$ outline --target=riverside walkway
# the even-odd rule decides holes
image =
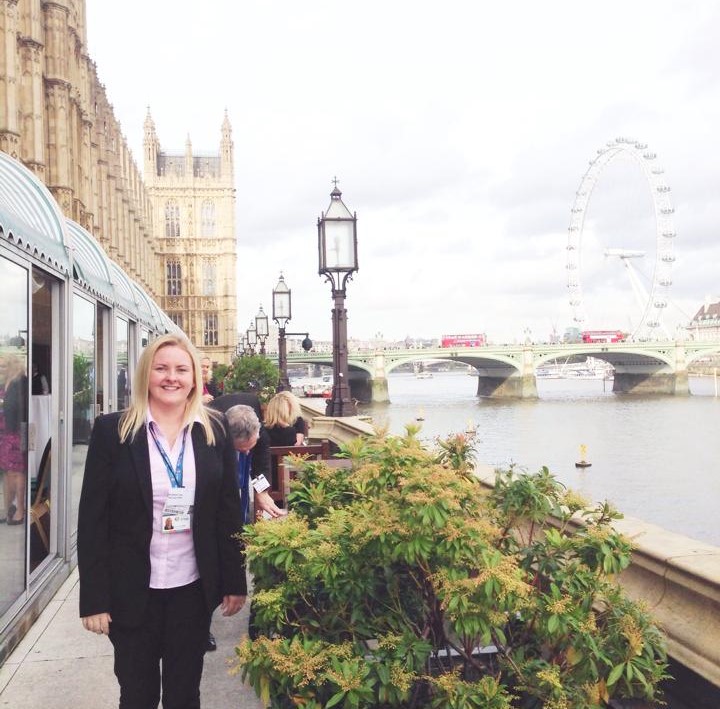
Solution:
[[[119,701],[119,690],[113,671],[113,653],[111,644],[107,637],[100,637],[83,630],[78,612],[78,573],[75,569],[17,647],[0,668],[0,706],[15,709],[69,709],[116,709]],[[228,664],[234,653],[234,647],[247,631],[249,602],[237,616],[225,618],[218,613],[214,614],[212,628],[218,647],[216,652],[206,654],[201,691],[202,706],[208,709],[262,709],[263,705],[250,687],[244,686],[239,675],[230,676]]]

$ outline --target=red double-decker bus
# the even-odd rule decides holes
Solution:
[[[624,342],[628,334],[618,330],[589,330],[581,332],[581,338],[583,343],[603,343]]]
[[[441,347],[445,348],[460,347],[481,347],[487,344],[486,334],[482,333],[476,333],[474,334],[443,335],[441,339]]]

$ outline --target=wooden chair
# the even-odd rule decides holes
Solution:
[[[30,530],[31,536],[30,543],[31,571],[48,555],[50,547],[50,516],[51,512],[50,501],[51,439],[46,444],[40,463],[37,481],[31,492],[32,500],[30,511],[31,525]]]
[[[328,439],[323,439],[320,443],[300,446],[270,446],[272,486],[269,492],[271,496],[279,506],[287,508],[287,497],[289,490],[289,480],[295,477],[295,471],[285,463],[285,458],[292,455],[303,456],[308,456],[315,459],[328,459],[330,455],[330,445]]]

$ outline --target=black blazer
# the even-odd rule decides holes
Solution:
[[[152,491],[149,452],[146,427],[142,427],[131,442],[119,443],[118,426],[121,413],[117,412],[99,417],[95,422],[87,454],[78,518],[78,562],[80,578],[80,617],[108,611],[114,621],[131,626],[140,623],[148,597],[150,573],[149,549],[152,533]],[[213,421],[216,446],[207,445],[202,427],[196,422],[192,428],[192,439],[197,473],[192,531],[198,568],[209,613],[220,603],[224,595],[247,595],[243,547],[234,536],[241,531],[240,501],[235,477],[236,457],[232,442],[222,422]]]

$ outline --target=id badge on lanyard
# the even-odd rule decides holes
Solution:
[[[183,444],[174,470],[168,455],[159,441],[152,425],[150,425],[150,432],[167,471],[171,486],[162,511],[161,520],[161,532],[166,534],[192,531],[192,516],[194,500],[194,489],[183,487],[183,466],[187,429],[183,432]]]
[[[162,530],[163,533],[173,533],[190,531],[192,527],[193,493],[194,491],[188,488],[180,487],[173,487],[170,490],[166,499],[161,518]]]

